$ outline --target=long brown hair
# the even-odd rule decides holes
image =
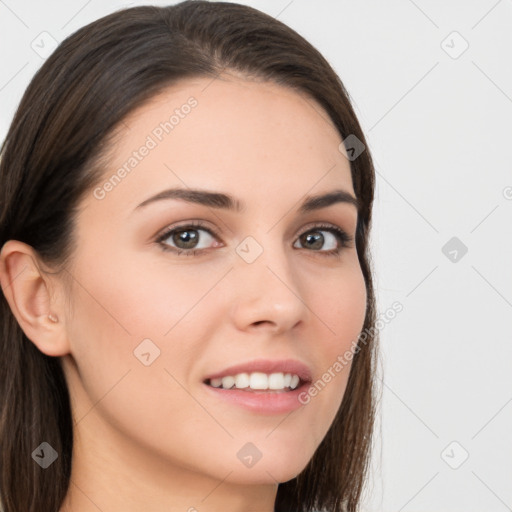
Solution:
[[[87,25],[64,40],[34,76],[21,101],[1,149],[0,172],[0,247],[9,239],[19,240],[33,247],[42,261],[53,268],[66,268],[74,249],[74,222],[78,202],[102,179],[102,157],[109,148],[110,136],[127,115],[167,87],[190,77],[217,77],[224,69],[252,79],[271,81],[307,94],[321,105],[344,140],[351,134],[367,145],[344,85],[324,57],[306,40],[283,23],[251,7],[228,2],[188,1],[167,7],[142,6],[118,11]],[[68,390],[59,358],[44,355],[23,333],[2,293],[0,309],[0,397],[0,495],[4,512],[58,512],[69,487],[73,441],[73,426]],[[375,412],[376,311],[368,245],[375,174],[368,149],[350,162],[354,191],[360,202],[356,239],[358,255],[367,290],[367,308],[363,331],[368,334],[355,352],[345,396],[330,429],[304,470],[295,479],[279,484],[275,508],[278,512],[356,511],[367,476]],[[43,471],[30,455],[45,440],[59,453],[56,461]]]

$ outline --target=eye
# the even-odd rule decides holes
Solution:
[[[180,254],[193,255],[197,250],[201,251],[211,246],[217,235],[212,229],[205,227],[201,222],[190,222],[185,225],[177,226],[166,230],[157,240],[164,250],[171,251]],[[199,235],[199,231],[206,234]]]
[[[298,240],[304,247],[312,249],[315,251],[320,252],[327,256],[331,255],[337,257],[343,248],[350,247],[350,244],[354,239],[343,230],[333,225],[317,225],[300,235]],[[327,250],[322,250],[322,247],[326,244],[328,245]]]

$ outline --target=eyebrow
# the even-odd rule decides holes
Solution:
[[[213,208],[233,211],[241,214],[245,209],[244,203],[228,194],[217,192],[194,189],[173,188],[165,190],[145,200],[136,207],[135,211],[141,209],[150,204],[158,201],[175,199],[198,204]],[[327,207],[337,203],[344,203],[352,205],[359,211],[359,203],[358,199],[348,192],[341,189],[337,189],[323,194],[305,197],[298,211],[302,214]]]

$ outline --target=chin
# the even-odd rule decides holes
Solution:
[[[235,470],[229,475],[228,480],[232,483],[250,485],[257,485],[283,483],[292,479],[302,472],[312,458],[303,454],[296,454],[302,450],[296,450],[294,454],[289,456],[273,454],[265,454],[251,467],[244,467],[244,464],[237,465]],[[225,477],[225,473],[221,476]]]

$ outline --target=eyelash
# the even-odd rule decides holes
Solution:
[[[220,238],[219,234],[214,229],[205,226],[201,221],[192,221],[185,224],[174,226],[168,229],[159,236],[156,241],[161,247],[165,251],[171,252],[180,255],[193,256],[197,254],[209,250],[207,249],[179,249],[168,245],[163,242],[165,240],[175,232],[198,228],[207,232],[215,238]],[[310,251],[317,252],[328,257],[339,257],[342,249],[350,246],[353,241],[353,237],[347,234],[344,230],[329,224],[319,224],[310,227],[299,235],[299,237],[307,233],[317,231],[327,231],[334,234],[340,244],[339,248],[326,251]]]

